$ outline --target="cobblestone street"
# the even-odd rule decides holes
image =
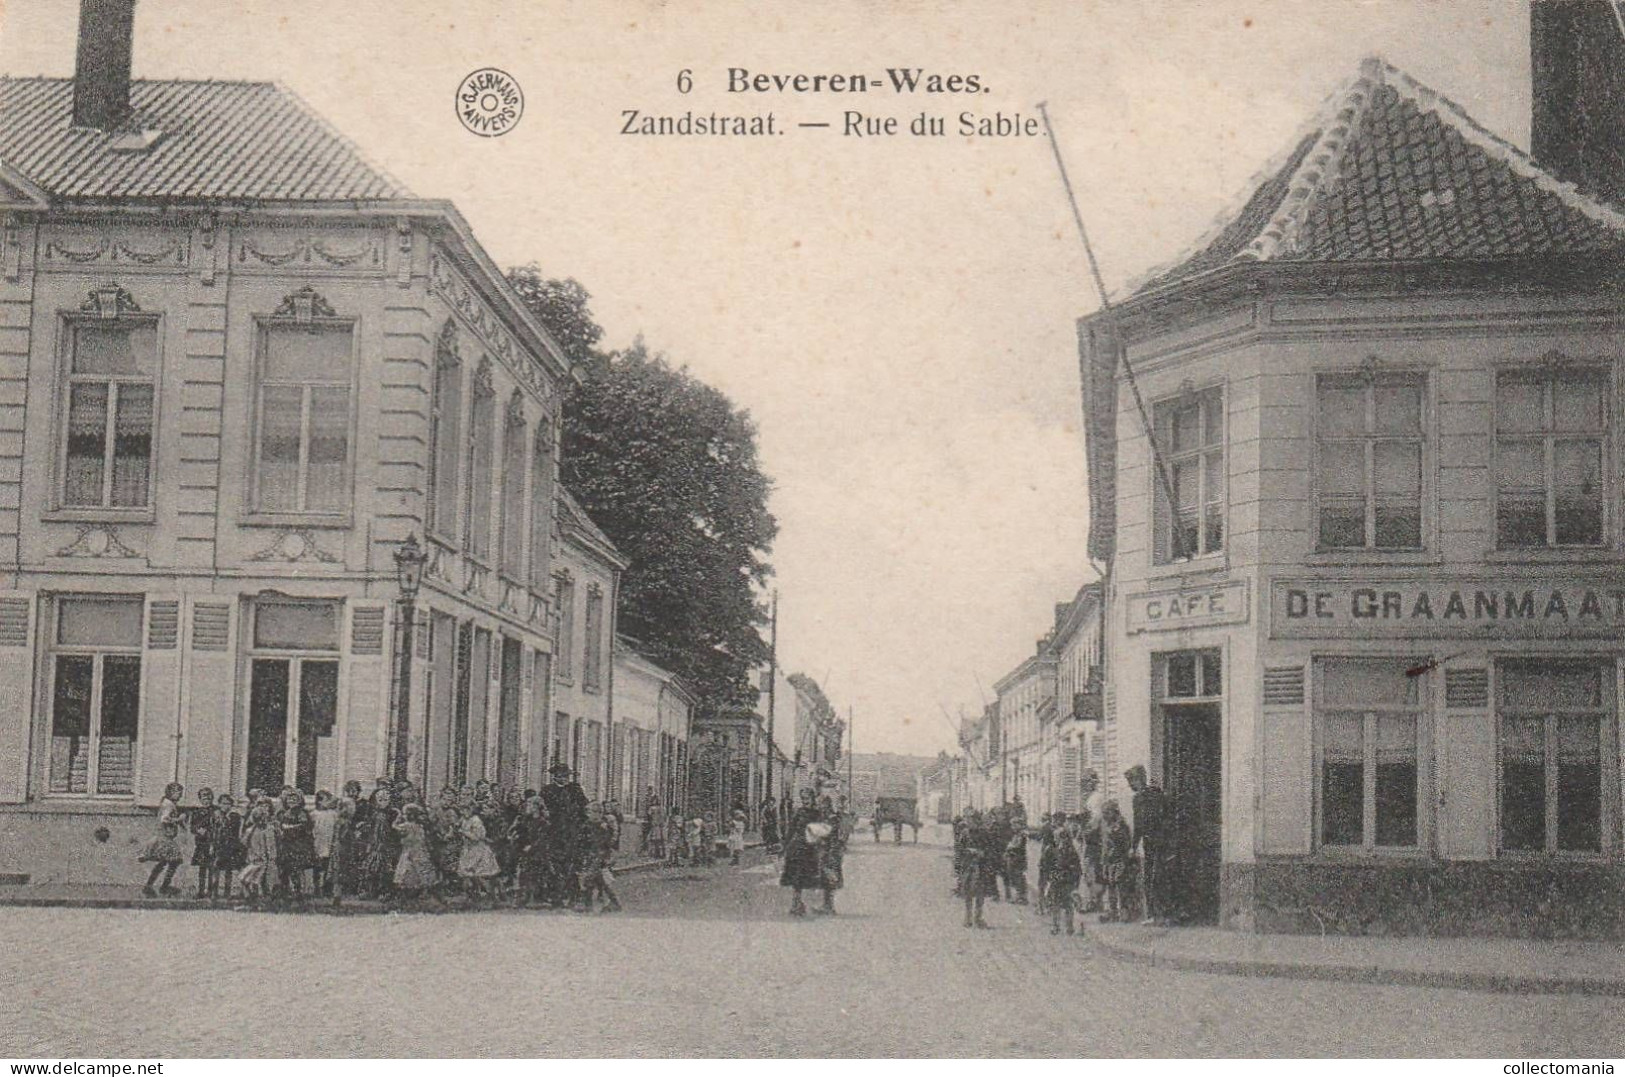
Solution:
[[[1052,937],[1029,909],[989,905],[990,931],[966,932],[950,894],[947,851],[930,828],[918,846],[853,842],[838,919],[789,920],[771,863],[637,874],[621,880],[627,912],[617,917],[521,912],[444,915],[345,916],[14,908],[1,910],[0,1053],[9,1056],[666,1055],[1414,1055],[1531,1056],[1616,1054],[1625,1002],[1606,998],[1514,995],[1206,975],[1121,964],[1095,952],[1087,941]]]

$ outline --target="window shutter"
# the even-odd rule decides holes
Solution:
[[[141,673],[141,705],[138,730],[138,768],[135,786],[137,803],[148,805],[157,805],[168,782],[177,780],[179,754],[183,749],[180,715],[181,665],[178,644],[179,596],[149,593],[146,603],[145,636]]]
[[[1070,814],[1080,811],[1081,781],[1081,748],[1070,745],[1063,748],[1060,809]]]
[[[345,669],[347,706],[340,714],[345,778],[368,781],[387,772],[390,761],[386,759],[390,700],[390,669],[382,642],[388,607],[377,602],[353,602],[348,604],[349,622],[346,635],[351,647]]]
[[[1267,854],[1302,855],[1311,852],[1313,758],[1310,731],[1311,720],[1306,705],[1305,668],[1299,666],[1268,668],[1264,671],[1264,702],[1260,740],[1263,777],[1260,793],[1262,824],[1262,851]]]
[[[0,592],[0,697],[7,701],[0,708],[0,803],[20,803],[26,798],[30,723],[33,717],[34,643],[37,600],[33,593],[14,591]]]
[[[183,779],[188,795],[194,798],[197,790],[206,786],[218,793],[231,789],[231,751],[237,699],[236,637],[233,611],[237,603],[227,600],[195,598],[191,601],[187,666],[188,700],[185,730]]]
[[[1442,855],[1451,860],[1488,859],[1492,855],[1495,818],[1495,725],[1490,703],[1488,668],[1450,668],[1445,671],[1445,706],[1440,781],[1440,842]]]

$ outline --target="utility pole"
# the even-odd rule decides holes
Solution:
[[[855,784],[854,777],[855,755],[855,718],[853,706],[849,703],[848,726],[848,810],[855,810]]]
[[[775,754],[777,750],[774,734],[775,730],[777,662],[776,650],[777,646],[778,592],[776,588],[772,595],[770,638],[770,666],[767,693],[768,708],[767,719],[768,761],[765,790],[765,798],[768,803],[774,803],[774,791],[773,776],[776,765]]]

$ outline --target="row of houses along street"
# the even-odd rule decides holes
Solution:
[[[1129,811],[1123,770],[1144,764],[1169,798],[1167,865],[1183,919],[1257,931],[1601,936],[1618,932],[1622,839],[1621,685],[1625,685],[1625,527],[1617,266],[1625,235],[1625,42],[1607,4],[1532,4],[1533,155],[1488,132],[1446,96],[1375,57],[1363,62],[1233,210],[1177,264],[1155,270],[1078,326],[1091,512],[1087,548],[1102,577],[1062,605],[1036,650],[995,685],[997,700],[961,728],[962,805],[1021,802],[1029,815],[1078,807],[1091,774]]]
[[[415,197],[282,86],[268,82],[130,79],[132,1],[83,4],[76,77],[0,80],[0,689],[0,872],[11,882],[125,883],[165,788],[333,790],[385,774],[430,792],[483,779],[514,789],[542,786],[552,765],[568,765],[590,799],[617,802],[629,819],[656,802],[724,814],[808,783],[840,752],[841,723],[772,667],[755,711],[698,716],[693,691],[617,632],[618,583],[627,561],[558,483],[561,396],[580,374],[499,271],[452,202]]]

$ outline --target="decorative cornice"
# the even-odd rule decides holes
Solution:
[[[555,392],[551,378],[541,365],[516,344],[513,336],[504,326],[501,319],[470,287],[437,245],[431,253],[429,278],[431,290],[441,296],[470,330],[513,374],[518,381],[529,387],[545,401],[550,400]]]

